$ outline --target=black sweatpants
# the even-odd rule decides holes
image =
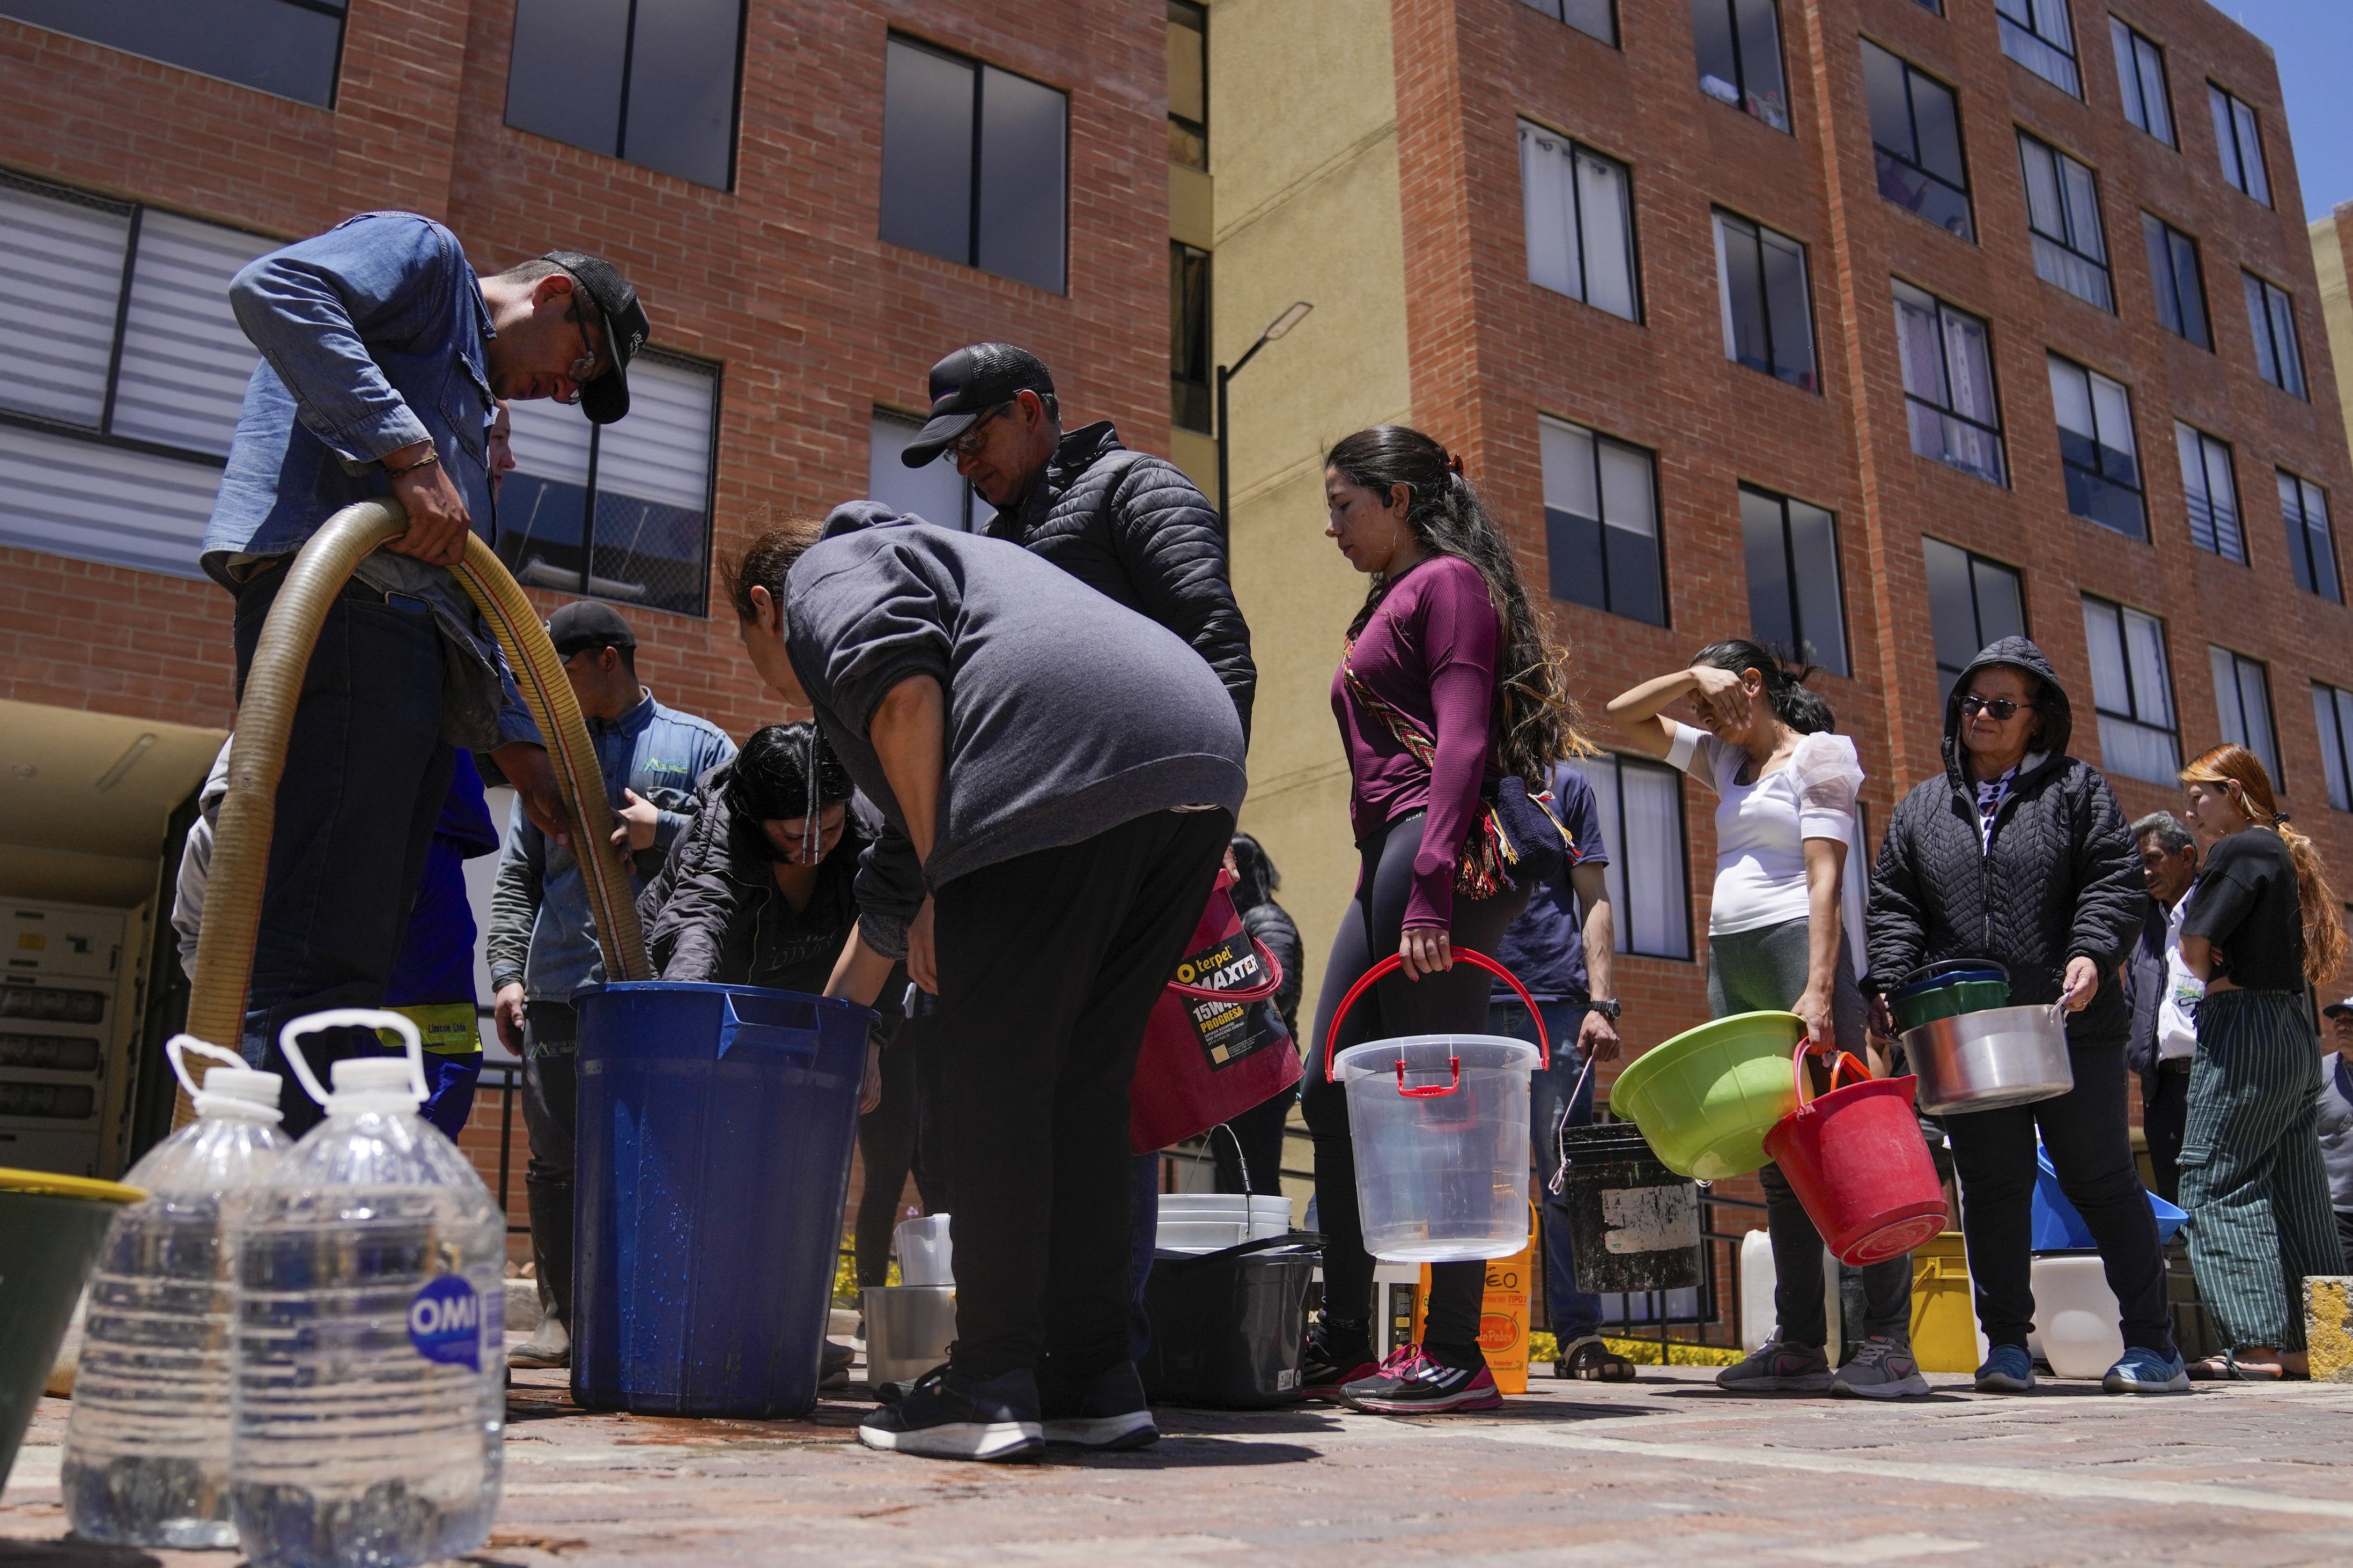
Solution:
[[[1303,1111],[1314,1142],[1318,1227],[1324,1236],[1325,1316],[1338,1321],[1369,1321],[1374,1263],[1364,1246],[1345,1089],[1324,1077],[1331,1016],[1349,989],[1374,963],[1398,951],[1424,817],[1419,811],[1398,819],[1360,843],[1360,878],[1355,897],[1344,911],[1324,977],[1304,1079]],[[1491,976],[1483,970],[1460,963],[1444,973],[1409,981],[1400,972],[1386,975],[1343,1019],[1333,1053],[1366,1041],[1437,1033],[1487,1034]],[[1487,1264],[1472,1261],[1433,1266],[1424,1338],[1429,1343],[1475,1355]],[[1454,898],[1451,945],[1493,955],[1504,932],[1527,902],[1522,887],[1480,901]]]
[[[895,1227],[900,1220],[899,1204],[911,1171],[915,1173],[919,1195],[929,1212],[934,1203],[916,1159],[918,1132],[916,1045],[902,1037],[885,1046],[881,1056],[881,1100],[874,1110],[859,1117],[857,1138],[863,1177],[854,1230],[856,1277],[860,1287],[886,1285]]]
[[[2124,1343],[2169,1355],[2173,1351],[2163,1265],[2154,1218],[2130,1150],[2122,1044],[2076,1046],[2069,1051],[2075,1087],[2063,1096],[2025,1105],[1943,1117],[1958,1179],[1965,1243],[1979,1324],[1990,1344],[2026,1345],[2035,1310],[2030,1282],[2031,1194],[2037,1178],[2036,1139],[2038,1128],[2063,1191],[2084,1220],[2103,1258],[2106,1280],[2119,1302]]]
[[[2151,1190],[2169,1203],[2179,1204],[2179,1162],[2187,1124],[2191,1061],[2185,1058],[2159,1065],[2153,1078],[2142,1079],[2143,1124],[2152,1173]]]
[[[951,1226],[957,1279],[957,1333],[951,1362],[960,1375],[986,1379],[1053,1357],[1058,1368],[1082,1379],[1128,1359],[1131,1179],[1129,1089],[1149,1014],[1197,925],[1234,823],[1220,811],[1152,813],[1073,845],[1032,853],[965,875],[935,889],[936,1036],[944,1043],[939,1116],[953,1204]]]

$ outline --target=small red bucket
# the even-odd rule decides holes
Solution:
[[[1914,1114],[1915,1077],[1874,1079],[1852,1054],[1840,1052],[1827,1092],[1810,1099],[1803,1041],[1792,1058],[1799,1107],[1777,1123],[1764,1138],[1765,1152],[1776,1161],[1831,1251],[1847,1265],[1866,1265],[1905,1255],[1946,1228],[1947,1214],[1943,1190]],[[1857,1080],[1840,1088],[1839,1077],[1851,1067]]]

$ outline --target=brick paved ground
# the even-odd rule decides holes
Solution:
[[[863,1403],[828,1402],[808,1422],[702,1422],[581,1415],[563,1396],[561,1374],[523,1374],[511,1402],[505,1505],[480,1564],[732,1563],[1209,1563],[1258,1557],[1292,1565],[1446,1557],[1458,1563],[1876,1563],[1954,1558],[1978,1568],[2059,1563],[2343,1564],[2353,1552],[2353,1386],[2211,1389],[2167,1401],[2107,1399],[2087,1384],[2052,1384],[2027,1398],[1980,1398],[1947,1375],[1932,1399],[1894,1407],[1813,1399],[1737,1399],[1716,1394],[1704,1371],[1674,1368],[1616,1388],[1539,1382],[1499,1415],[1410,1422],[1300,1409],[1259,1415],[1167,1412],[1159,1446],[1136,1455],[993,1469],[895,1458],[861,1450],[849,1436]],[[139,1558],[65,1545],[55,1480],[66,1405],[47,1401],[0,1506],[0,1563],[119,1564]],[[167,1563],[227,1565],[227,1555],[165,1552]]]

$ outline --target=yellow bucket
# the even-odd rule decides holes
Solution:
[[[1981,1362],[1972,1298],[1962,1234],[1947,1230],[1912,1252],[1911,1344],[1921,1371],[1934,1373],[1973,1373]]]

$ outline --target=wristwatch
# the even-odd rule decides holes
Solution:
[[[1588,1009],[1597,1013],[1614,1024],[1620,1019],[1622,1010],[1621,1003],[1614,999],[1598,999],[1588,1002]]]

